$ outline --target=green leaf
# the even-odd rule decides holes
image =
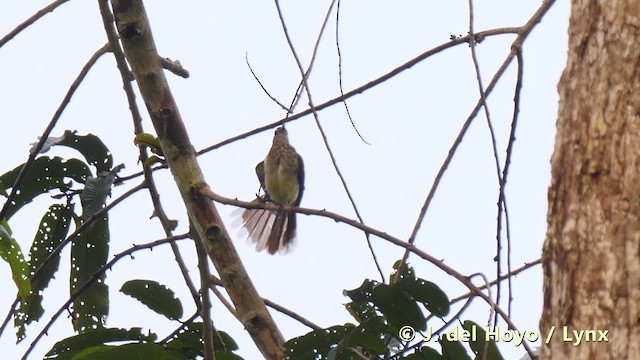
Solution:
[[[358,323],[362,323],[373,317],[379,316],[373,305],[366,301],[362,302],[358,302],[352,301],[344,305],[347,310],[354,318]]]
[[[338,345],[345,348],[355,347],[353,348],[362,347],[376,355],[387,355],[387,348],[382,335],[385,331],[384,325],[380,319],[376,319],[374,318],[352,330],[346,338]]]
[[[360,303],[364,303],[369,301],[372,292],[374,288],[379,283],[373,280],[365,279],[361,285],[361,286],[356,289],[352,290],[347,290],[343,291],[343,295],[350,297],[354,302]]]
[[[72,294],[92,278],[94,274],[98,273],[107,262],[109,247],[109,233],[108,214],[99,218],[90,226],[78,235],[72,244],[71,253],[70,289]],[[73,309],[76,319],[73,323],[75,331],[82,332],[103,328],[103,322],[109,312],[108,288],[105,282],[105,273],[101,272],[93,283],[74,300]]]
[[[494,340],[486,341],[486,333],[484,329],[472,321],[467,320],[463,322],[462,328],[470,332],[475,332],[476,336],[471,338],[469,342],[469,345],[472,350],[477,356],[478,359],[481,359],[484,349],[485,344],[487,344],[487,355],[486,360],[504,360],[504,359],[498,349]]]
[[[75,131],[66,130],[62,140],[55,145],[67,146],[80,152],[85,158],[90,165],[96,165],[97,173],[108,172],[113,166],[113,161],[111,153],[104,143],[96,136],[92,134],[88,134],[83,136],[77,135]]]
[[[50,158],[48,157],[40,157],[34,161],[32,165],[26,173],[24,178],[20,186],[19,192],[15,197],[13,203],[9,206],[6,217],[9,218],[18,211],[21,207],[30,202],[37,196],[53,189],[66,189],[72,185],[64,181],[67,179],[72,179],[79,183],[84,183],[91,172],[85,163],[77,159],[72,159],[65,161],[59,157]],[[16,179],[23,166],[23,164],[0,176],[0,186],[7,188],[13,187]]]
[[[229,351],[234,351],[239,349],[239,347],[233,338],[227,333],[223,331],[218,331],[219,335],[223,342],[223,344],[219,344],[218,348],[220,348]],[[216,344],[214,343],[214,345],[218,345]]]
[[[215,359],[218,360],[243,360],[245,359],[236,354],[231,352],[225,351],[214,351]]]
[[[188,360],[185,356],[174,351],[164,349],[161,345],[153,343],[134,343],[117,346],[97,346],[86,349],[73,356],[73,360],[111,360],[115,359],[120,360],[145,360],[149,359],[158,360]]]
[[[138,279],[129,281],[124,284],[120,290],[122,292],[133,297],[144,304],[152,310],[172,320],[176,320],[182,317],[183,313],[183,309],[180,300],[175,297],[175,293],[171,290],[155,281]]]
[[[0,227],[3,239],[0,243],[0,257],[9,264],[11,271],[13,280],[18,289],[19,296],[23,299],[27,297],[31,290],[31,286],[28,263],[26,261],[19,245],[17,241],[10,236],[8,231],[1,224]],[[4,239],[8,236],[8,241]]]
[[[315,330],[303,336],[294,338],[284,343],[287,349],[285,353],[287,359],[292,360],[297,360],[318,359],[317,356],[321,356],[320,359],[327,359],[327,354],[354,329],[357,328],[352,324],[345,324],[344,326],[340,325],[331,327],[326,329]]]
[[[67,236],[71,219],[73,214],[73,205],[68,206],[59,204],[53,204],[42,218],[37,232],[31,247],[29,256],[30,260],[29,265],[30,271],[30,275],[33,276],[42,263]],[[57,253],[51,259],[43,268],[36,279],[32,279],[32,290],[28,297],[22,299],[14,317],[14,324],[18,329],[18,342],[24,338],[26,325],[32,322],[40,319],[44,311],[42,304],[42,292],[48,285],[50,280],[58,269],[61,254]]]
[[[191,359],[196,359],[204,356],[203,350],[202,329],[203,324],[199,322],[188,324],[181,332],[169,340],[166,344],[166,348],[177,351]],[[229,334],[223,331],[218,331],[222,343],[219,342],[217,336],[213,338],[216,359],[242,359],[231,352],[238,349],[238,345]]]
[[[141,328],[124,329],[114,328],[96,330],[90,331],[67,338],[56,343],[46,355],[44,359],[53,359],[60,360],[69,358],[70,359],[79,352],[85,349],[99,345],[103,345],[111,342],[124,341],[146,341],[151,342],[157,340],[157,335],[150,333],[146,335],[142,333]]]
[[[198,356],[204,357],[203,349],[202,330],[202,323],[198,322],[199,323],[191,323],[178,334],[169,340],[166,344],[167,349],[171,349],[182,353],[190,359],[194,359]],[[222,349],[222,346],[217,346],[214,343],[214,349]]]
[[[401,279],[410,278],[415,278],[415,272],[413,268],[407,262],[403,268],[403,272],[401,276]],[[390,276],[390,280],[389,283],[391,284],[395,283],[395,278],[398,276],[397,271],[402,261],[403,260],[398,260],[394,263],[393,268],[394,270]]]
[[[424,304],[427,309],[434,315],[440,317],[446,316],[449,312],[449,300],[446,294],[434,283],[418,278],[403,278],[397,283],[398,287],[410,295],[416,300]]]
[[[12,244],[12,240],[11,231],[5,219],[1,225],[0,223],[0,237],[2,249],[6,252],[11,248]]]
[[[377,307],[381,313],[385,315],[390,323],[398,327],[407,325],[411,326],[417,330],[426,330],[426,321],[424,316],[417,303],[405,292],[396,284],[392,285],[380,284],[372,290],[371,300]]]
[[[0,182],[0,195],[7,197],[9,197],[9,195],[6,190],[5,186]]]
[[[445,359],[450,360],[471,360],[471,359],[464,348],[460,342],[456,341],[451,341],[446,338],[446,336],[441,336],[439,342],[442,348],[442,354]]]
[[[434,349],[429,347],[424,346],[419,349],[414,352],[415,353],[410,354],[403,359],[407,360],[443,360],[446,358]]]
[[[96,177],[89,177],[86,182],[85,187],[80,196],[81,202],[83,209],[82,219],[87,219],[96,213],[101,210],[106,201],[106,197],[110,195],[113,184],[120,169],[122,169],[124,165],[119,165],[110,171],[101,173]]]

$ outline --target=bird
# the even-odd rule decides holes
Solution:
[[[270,202],[281,205],[288,205],[299,206],[304,192],[304,166],[303,159],[289,143],[287,130],[283,126],[276,128],[271,147],[265,159],[256,165],[255,169],[263,194],[258,194],[253,202],[262,203]],[[263,209],[244,209],[241,216],[243,227],[247,230],[249,237],[259,252],[265,249],[272,255],[278,252],[285,253],[292,244],[296,234],[296,213],[279,210],[274,211]]]

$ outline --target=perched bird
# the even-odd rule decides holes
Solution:
[[[287,132],[284,127],[278,127],[275,132],[271,149],[265,159],[256,166],[256,173],[265,195],[260,195],[252,202],[272,202],[278,204],[299,206],[304,190],[304,167],[302,158],[289,143]],[[296,226],[296,213],[281,210],[273,211],[262,209],[245,209],[242,213],[242,222],[248,233],[250,238],[256,245],[256,250],[261,252],[264,248],[271,254],[278,252],[285,252],[295,238]]]

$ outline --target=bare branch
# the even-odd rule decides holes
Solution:
[[[54,114],[52,118],[40,137],[40,139],[37,144],[32,150],[27,160],[18,175],[12,187],[11,191],[0,212],[0,219],[5,218],[7,212],[14,199],[27,172],[31,167],[36,158],[70,101],[75,92],[85,78],[89,71],[101,56],[109,52],[109,46],[106,44],[96,51],[84,66],[79,74],[73,82],[64,98]]]
[[[330,146],[325,132],[320,122],[318,114],[314,105],[310,88],[307,79],[311,69],[311,64],[309,70],[305,72],[287,29],[282,12],[280,7],[279,0],[275,0],[275,3],[281,24],[288,44],[300,72],[304,89],[306,89],[307,99],[317,127],[320,132],[322,139],[335,171],[338,176],[355,213],[362,224],[364,222],[344,177],[337,163],[337,160]],[[374,252],[370,241],[369,234],[365,232],[365,237],[373,258],[374,262],[383,282],[385,281],[384,275]],[[323,25],[322,30],[325,26],[328,18],[328,14]],[[335,0],[330,4],[333,7]]]
[[[111,0],[112,8],[125,55],[134,75],[159,139],[168,164],[194,226],[192,230],[197,233],[222,280],[244,326],[265,358],[270,359],[281,359],[284,355],[284,339],[252,283],[213,203],[199,196],[202,189],[208,188],[177,106],[161,66],[144,6],[141,0]]]
[[[106,264],[98,271],[92,275],[86,282],[70,295],[69,299],[60,307],[32,342],[24,354],[21,360],[26,360],[28,356],[39,341],[48,331],[48,330],[56,320],[71,304],[76,298],[93,284],[103,273],[112,268],[114,264],[121,260],[122,258],[127,257],[136,252],[145,249],[150,249],[157,246],[175,241],[189,238],[189,234],[183,234],[172,237],[163,239],[140,245],[134,245],[130,248],[114,256],[114,258]]]
[[[0,40],[0,48],[6,44],[18,34],[34,23],[48,13],[53,12],[56,8],[70,0],[57,0],[38,11],[33,15],[22,23],[18,25],[15,29],[10,32],[1,39]]]
[[[142,124],[142,117],[136,101],[136,97],[131,82],[131,73],[126,61],[124,54],[119,41],[117,31],[114,24],[114,19],[108,4],[108,0],[99,0],[100,11],[107,36],[119,70],[123,86],[127,99],[134,126],[134,133],[139,134],[144,132]],[[165,236],[169,237],[173,235],[173,228],[170,220],[164,211],[151,169],[144,165],[148,157],[146,148],[140,146],[139,151],[140,164],[143,164],[143,172],[146,186],[148,190],[154,209],[154,215],[159,219],[165,233]],[[196,306],[200,308],[200,301],[197,289],[189,275],[189,271],[183,259],[178,246],[174,243],[170,244],[175,259]]]
[[[409,240],[410,245],[414,243],[419,229],[424,219],[427,210],[431,202],[441,180],[463,138],[472,122],[481,108],[483,103],[481,98],[463,125],[459,133],[450,149],[433,182],[430,190],[422,207]],[[512,50],[494,76],[485,91],[485,96],[489,95],[512,61],[516,54],[513,48],[521,46],[523,42],[533,29],[535,25],[539,22],[553,4],[555,0],[545,1],[525,25],[517,29],[518,36],[514,41],[512,45]],[[399,271],[405,266],[409,253],[407,250],[403,257]],[[457,41],[463,38],[470,42],[470,36],[466,36],[451,41]],[[485,35],[481,33],[476,35],[476,37]]]

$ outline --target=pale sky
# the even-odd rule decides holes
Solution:
[[[431,184],[460,129],[479,97],[469,45],[460,45],[429,58],[382,85],[347,100],[355,125],[371,146],[358,139],[341,104],[318,113],[338,163],[366,224],[405,240],[409,236]],[[246,53],[257,76],[272,95],[288,105],[301,79],[283,34],[273,2],[155,1],[146,4],[159,54],[178,61],[192,74],[189,80],[166,74],[195,148],[200,149],[283,117],[285,113],[262,92],[245,63]],[[26,161],[30,144],[42,133],[73,80],[90,56],[107,42],[96,0],[68,2],[0,48],[0,120],[5,130],[1,148],[0,174]],[[566,61],[569,2],[557,2],[523,45],[524,77],[517,133],[506,193],[510,213],[513,268],[540,257],[546,226],[547,197],[558,100],[556,86]],[[298,215],[298,241],[293,251],[283,256],[258,253],[230,228],[242,260],[260,294],[325,327],[354,321],[345,309],[343,290],[357,288],[366,277],[380,281],[362,232],[325,218]],[[418,234],[416,245],[464,274],[481,272],[495,279],[495,249],[498,188],[489,132],[483,112],[472,124],[443,179]],[[342,1],[339,26],[344,91],[360,86],[426,51],[468,32],[468,2],[376,1]],[[66,129],[98,135],[112,151],[116,164],[125,163],[121,176],[139,172],[131,118],[112,54],[100,59],[79,89],[52,134],[59,137]],[[175,290],[185,307],[185,319],[196,311],[168,246],[136,253],[134,258],[121,261],[107,273],[111,304],[107,327],[142,327],[164,337],[179,326],[118,291],[127,279],[153,279]],[[312,116],[288,124],[289,140],[305,160],[306,188],[302,205],[355,217]],[[253,166],[264,158],[271,144],[272,129],[201,156],[199,162],[213,191],[228,197],[250,200],[258,188]],[[111,212],[111,254],[164,237],[146,192],[141,191]],[[306,66],[330,1],[281,1],[297,52]],[[65,249],[59,272],[44,294],[45,316],[27,329],[27,339],[15,346],[14,329],[8,328],[0,338],[0,347],[7,358],[20,358],[40,329],[68,297],[69,250]],[[320,47],[309,83],[315,105],[339,95],[334,11]],[[513,320],[521,330],[537,330],[542,304],[542,276],[540,266],[514,278]],[[475,1],[475,31],[523,25],[540,5],[541,1]],[[512,117],[516,69],[514,62],[488,100],[502,165]],[[514,35],[490,37],[476,47],[485,86],[509,52]],[[43,212],[53,200],[44,195],[10,220],[15,237],[27,252]],[[262,358],[239,322],[214,298],[212,312],[216,327],[229,333],[241,346],[237,353],[247,359]],[[188,231],[187,215],[168,170],[155,173],[164,206],[169,216],[180,221],[176,234]],[[0,38],[48,2],[43,0],[0,4]],[[419,277],[436,283],[452,298],[468,291],[447,274],[413,256],[409,258]],[[69,320],[61,316],[29,358],[41,358],[55,342],[73,334]],[[375,236],[371,240],[386,277],[403,250]],[[16,294],[7,263],[0,262],[0,275],[6,290],[0,293],[0,314],[4,318]],[[311,330],[277,312],[272,313],[286,340]],[[489,307],[478,298],[462,317],[484,325],[488,319]],[[191,241],[182,241],[180,247],[197,283],[196,257]],[[503,342],[498,345],[506,359],[518,359],[525,350]],[[230,225],[232,206],[218,205],[225,221]],[[114,198],[138,183],[137,179],[113,190]],[[46,156],[78,156],[73,152],[54,148]],[[147,133],[154,130],[138,97]],[[295,112],[307,109],[306,95]],[[440,327],[439,319],[428,325]]]

